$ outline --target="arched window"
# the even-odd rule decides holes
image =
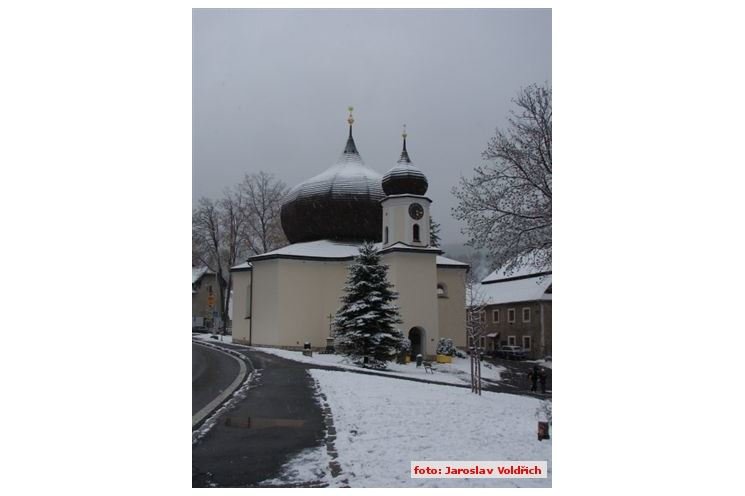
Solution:
[[[389,241],[389,230],[387,225],[384,230],[384,242],[386,245]]]
[[[420,242],[420,228],[418,224],[414,224],[413,229],[413,241],[416,242]]]
[[[447,298],[447,286],[443,283],[438,283],[437,286],[437,296],[440,298]]]

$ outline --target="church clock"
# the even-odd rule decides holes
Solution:
[[[416,220],[420,220],[423,217],[424,211],[423,207],[418,203],[412,203],[409,207],[409,214],[412,218]]]

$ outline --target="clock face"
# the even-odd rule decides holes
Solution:
[[[418,220],[422,218],[424,213],[424,209],[423,208],[420,204],[416,203],[412,203],[409,208],[409,214],[413,219]]]

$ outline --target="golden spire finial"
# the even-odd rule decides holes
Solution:
[[[347,120],[350,126],[353,124],[354,120],[352,113],[354,109],[352,106],[350,106],[348,107],[349,115],[348,120]]]
[[[406,124],[403,124],[403,129],[402,136],[405,140],[407,136],[406,128]]]

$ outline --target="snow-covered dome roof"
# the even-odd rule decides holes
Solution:
[[[299,184],[291,189],[284,201],[281,210],[281,221],[284,232],[290,243],[294,243],[325,239],[355,241],[353,240],[381,241],[382,209],[380,202],[385,196],[381,184],[381,175],[365,166],[358,152],[352,136],[351,115],[349,134],[345,149],[335,164],[323,172]]]
[[[403,149],[400,157],[396,165],[383,176],[382,185],[384,191],[386,195],[410,194],[420,195],[424,195],[428,188],[428,181],[425,175],[411,163],[406,147],[406,133],[404,130],[403,137]]]

